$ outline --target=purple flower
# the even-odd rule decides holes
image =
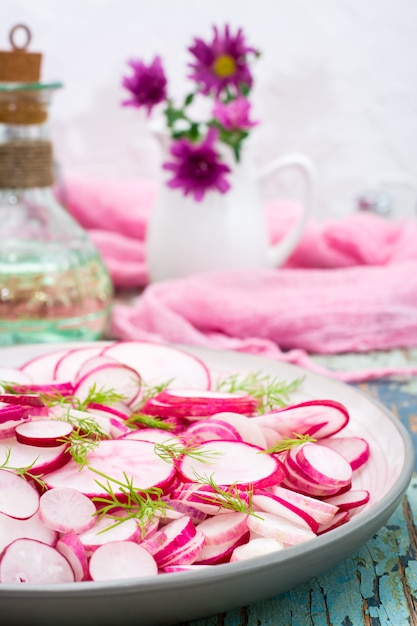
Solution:
[[[251,103],[240,95],[238,98],[227,103],[216,101],[213,110],[213,116],[227,131],[242,130],[248,130],[259,122],[251,121],[249,116],[251,107]]]
[[[167,96],[167,81],[160,57],[156,56],[152,62],[148,65],[139,60],[132,60],[127,63],[133,70],[133,75],[127,77],[123,77],[122,84],[124,88],[131,92],[132,97],[128,100],[122,102],[122,106],[147,107],[148,116],[154,106],[166,100]]]
[[[226,88],[234,87],[239,92],[241,85],[251,88],[253,81],[252,76],[247,63],[246,56],[249,52],[258,53],[255,49],[248,47],[241,29],[233,36],[230,32],[229,25],[225,25],[224,34],[220,34],[217,27],[213,27],[214,35],[212,42],[208,44],[199,38],[194,38],[194,44],[188,49],[195,56],[195,62],[189,64],[193,70],[189,77],[199,84],[202,93],[206,95],[213,93],[218,95]]]
[[[218,134],[216,129],[210,128],[204,140],[198,144],[193,144],[187,139],[183,138],[173,142],[170,151],[171,155],[175,158],[175,162],[165,162],[162,167],[173,172],[173,176],[167,183],[168,187],[182,189],[185,196],[192,194],[196,201],[201,201],[208,190],[217,190],[223,193],[229,191],[230,185],[225,176],[231,170],[226,164],[222,163],[219,156],[214,147]]]

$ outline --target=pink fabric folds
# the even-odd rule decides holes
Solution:
[[[284,267],[278,269],[218,272],[147,285],[145,242],[147,221],[155,196],[154,184],[144,181],[102,181],[71,179],[66,183],[66,206],[96,241],[117,287],[146,287],[130,305],[114,305],[111,334],[118,339],[144,339],[250,352],[295,363],[328,373],[309,357],[308,353],[335,354],[417,346],[417,223],[412,219],[400,222],[390,221],[372,214],[353,214],[346,218],[322,223],[311,220],[297,248]],[[267,212],[272,242],[278,240],[294,220],[298,206],[288,203],[270,203]],[[344,380],[360,380],[393,374],[417,374],[417,365],[400,369],[379,367],[361,372],[336,372],[331,374]]]

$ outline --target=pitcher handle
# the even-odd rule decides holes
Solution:
[[[299,154],[290,154],[282,157],[278,157],[258,171],[257,176],[258,183],[280,170],[286,168],[296,168],[302,173],[305,183],[305,199],[302,213],[297,221],[284,238],[280,240],[277,244],[270,246],[268,253],[269,266],[276,267],[283,263],[290,255],[295,248],[300,239],[305,227],[308,217],[312,211],[315,198],[316,182],[316,172],[313,162],[306,156]]]

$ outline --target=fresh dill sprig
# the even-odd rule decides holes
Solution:
[[[241,494],[242,490],[234,483],[227,487],[227,489],[223,488],[216,483],[213,478],[213,475],[207,476],[201,476],[196,472],[194,472],[196,479],[198,483],[207,485],[216,493],[207,496],[200,494],[200,497],[210,504],[233,511],[245,513],[249,515],[259,516],[254,513],[252,502],[254,488],[251,486],[244,490],[245,498]]]
[[[139,424],[145,426],[149,428],[154,428],[169,431],[173,429],[175,425],[160,418],[147,415],[140,412],[134,412],[126,419],[124,423],[128,426],[135,426]]]
[[[68,408],[67,412],[57,419],[70,423],[73,427],[73,431],[66,437],[64,437],[59,441],[68,445],[66,452],[70,454],[73,459],[81,469],[87,465],[88,461],[88,453],[96,449],[102,439],[107,439],[111,437],[100,427],[99,423],[95,420],[93,415],[89,416],[86,412],[85,416],[76,416],[71,413],[71,408]]]
[[[304,379],[299,378],[289,382],[284,380],[280,380],[277,376],[272,376],[259,372],[245,374],[235,374],[229,375],[219,380],[216,386],[217,390],[230,392],[243,391],[255,398],[258,402],[258,413],[264,413],[270,411],[278,407],[282,408],[288,405],[291,394],[298,390]]]
[[[146,489],[137,489],[133,483],[133,477],[129,477],[125,472],[123,474],[124,482],[107,475],[89,465],[89,470],[104,478],[106,482],[104,483],[96,479],[96,483],[108,495],[103,497],[99,496],[92,497],[92,501],[98,506],[95,514],[100,520],[104,515],[114,519],[114,523],[101,532],[112,529],[130,519],[135,519],[140,527],[144,537],[147,526],[156,518],[159,518],[165,515],[167,509],[170,508],[169,504],[162,499],[163,492],[161,488],[153,487]],[[113,485],[118,487],[116,494]],[[120,515],[115,511],[121,511]]]
[[[284,437],[275,444],[269,448],[263,451],[264,453],[273,454],[287,451],[294,447],[299,446],[305,443],[310,442],[314,443],[318,440],[307,434],[305,435],[294,433],[293,432],[294,438],[288,437]]]
[[[11,471],[17,474],[21,477],[29,481],[30,480],[34,481],[43,491],[47,489],[46,483],[42,479],[43,474],[38,475],[34,474],[30,471],[34,466],[38,458],[38,457],[29,465],[25,467],[18,467],[10,466],[9,463],[11,456],[11,450],[12,449],[8,448],[5,454],[5,458],[3,462],[0,466],[0,469],[3,469]]]
[[[141,396],[140,401],[139,407],[141,407],[151,398],[156,396],[167,388],[168,388],[171,383],[173,379],[169,379],[169,380],[159,383],[155,385],[147,385],[146,383],[142,383],[143,385],[143,392]]]
[[[188,456],[203,463],[205,462],[209,463],[213,458],[222,453],[217,451],[203,450],[199,444],[193,444],[192,441],[185,444],[174,439],[168,440],[163,443],[155,443],[154,448],[155,453],[158,457],[167,462],[170,463],[174,462],[184,456]]]
[[[82,400],[74,395],[64,395],[58,392],[42,393],[41,397],[43,401],[48,407],[64,405],[69,405],[78,410],[86,410],[90,404],[94,403],[99,404],[109,405],[125,401],[125,396],[114,389],[113,388],[107,389],[103,387],[99,388],[95,382],[89,389],[86,398]]]

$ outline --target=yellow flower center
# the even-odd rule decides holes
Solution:
[[[235,73],[236,69],[236,63],[233,57],[229,55],[224,54],[217,57],[214,62],[213,67],[215,74],[219,77],[223,78],[231,76]]]

